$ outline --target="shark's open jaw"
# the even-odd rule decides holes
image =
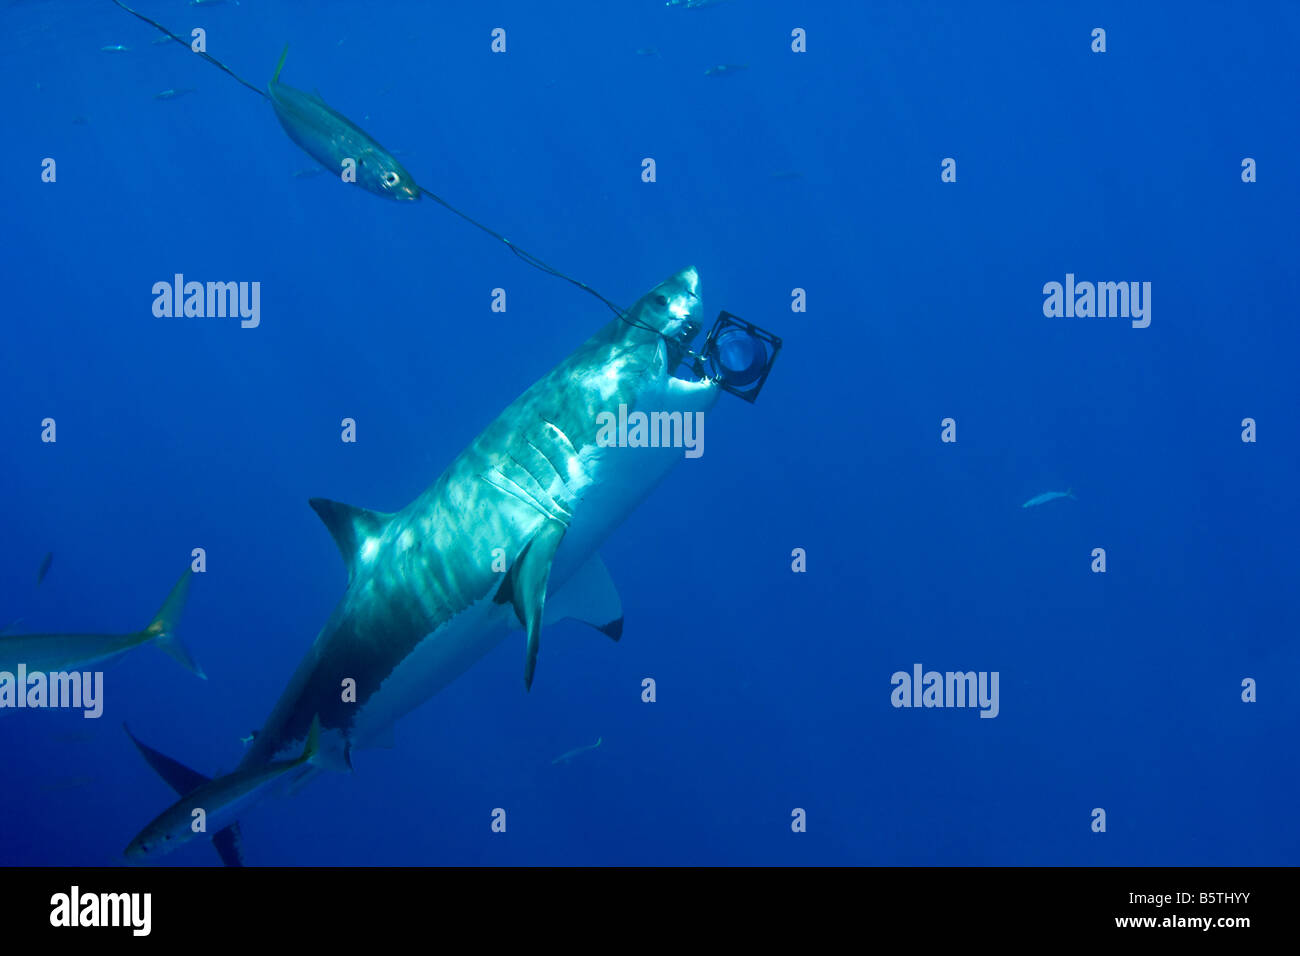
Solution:
[[[702,303],[700,298],[698,272],[692,267],[688,267],[671,277],[646,296],[640,304],[642,320],[657,330],[662,338],[664,369],[669,379],[682,385],[697,386],[708,384],[692,357],[691,347],[702,328]]]
[[[676,336],[664,339],[665,359],[665,366],[670,378],[676,381],[689,384],[697,384],[703,381],[691,358],[691,346],[698,335],[702,325],[697,321],[688,319]]]

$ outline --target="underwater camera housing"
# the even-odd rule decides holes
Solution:
[[[700,352],[689,352],[685,357],[696,375],[711,379],[723,390],[751,403],[755,401],[769,374],[783,343],[779,337],[725,310],[720,312]]]

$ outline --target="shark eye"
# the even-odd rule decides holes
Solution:
[[[653,301],[657,304],[661,306],[667,306],[667,298],[662,294],[657,294]]]
[[[383,181],[385,185],[391,187],[397,185],[400,177],[395,171],[388,171],[383,177]]]

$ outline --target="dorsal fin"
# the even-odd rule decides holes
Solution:
[[[391,515],[372,511],[323,498],[311,498],[309,503],[323,521],[333,537],[345,562],[351,582],[361,550],[366,542],[378,538]]]
[[[280,57],[274,73],[269,85],[273,86],[278,80],[286,59],[288,50],[288,44],[286,44]]]

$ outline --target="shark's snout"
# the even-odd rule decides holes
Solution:
[[[682,270],[674,277],[692,297],[698,298],[699,294],[699,278],[697,269],[693,266],[689,266]]]

